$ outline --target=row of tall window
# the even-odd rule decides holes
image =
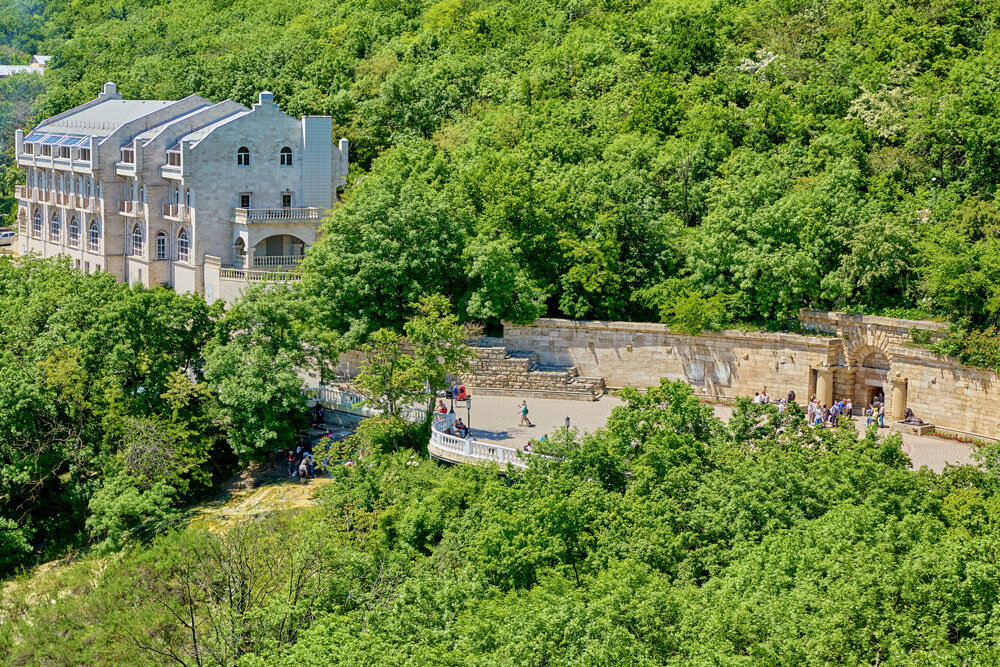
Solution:
[[[251,166],[251,154],[249,148],[242,146],[237,151],[237,166]],[[293,156],[291,148],[286,146],[282,148],[279,153],[279,166],[293,166]]]
[[[177,235],[176,244],[177,260],[182,261],[189,261],[190,255],[190,237],[186,228],[182,228]],[[133,226],[131,234],[131,255],[142,255],[144,251],[145,237],[142,226],[138,223]],[[167,233],[160,231],[156,234],[155,247],[155,259],[160,260],[168,259],[169,252]]]
[[[70,159],[75,155],[77,160],[90,162],[91,158],[91,148],[73,148],[65,146],[57,146],[26,143],[23,148],[23,153],[27,155],[38,155],[44,157],[55,157],[63,159]],[[37,146],[37,150],[33,147]]]
[[[80,220],[77,215],[72,215],[67,228],[67,243],[71,246],[80,246],[81,227]],[[87,244],[88,250],[96,252],[100,247],[100,226],[96,219],[89,222]],[[62,229],[62,222],[59,212],[55,212],[49,223],[48,240],[61,243]],[[44,224],[43,215],[40,209],[35,209],[32,219],[32,236],[36,238],[42,238]]]
[[[95,183],[92,178],[84,176],[74,176],[70,174],[64,175],[60,173],[51,174],[41,170],[32,170],[28,172],[27,185],[44,190],[53,189],[59,192],[89,196],[93,195],[95,188],[99,193],[100,183]]]

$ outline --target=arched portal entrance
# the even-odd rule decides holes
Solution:
[[[860,351],[857,357],[860,361],[855,373],[855,387],[854,404],[860,408],[871,404],[877,397],[884,402],[889,390],[889,373],[891,362],[884,352],[877,348],[871,348]]]

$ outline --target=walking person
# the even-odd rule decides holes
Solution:
[[[295,453],[290,449],[289,449],[287,461],[288,463],[288,473],[289,477],[294,477],[296,468],[295,463]]]
[[[884,428],[885,407],[884,404],[880,402],[878,406],[878,420],[879,428]]]
[[[525,426],[525,425],[529,427],[533,426],[531,422],[528,418],[529,411],[525,401],[523,401],[519,408],[520,419],[519,426]]]

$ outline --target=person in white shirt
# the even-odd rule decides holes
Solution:
[[[759,392],[755,392],[755,395],[753,399],[753,403],[756,404],[760,404],[762,401],[761,397]]]

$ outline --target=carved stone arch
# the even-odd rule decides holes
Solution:
[[[892,354],[884,347],[867,343],[861,343],[847,349],[847,361],[849,366],[854,367],[858,367],[881,368],[887,370],[892,361]],[[885,365],[871,366],[866,366],[866,360],[872,363],[880,363]]]

